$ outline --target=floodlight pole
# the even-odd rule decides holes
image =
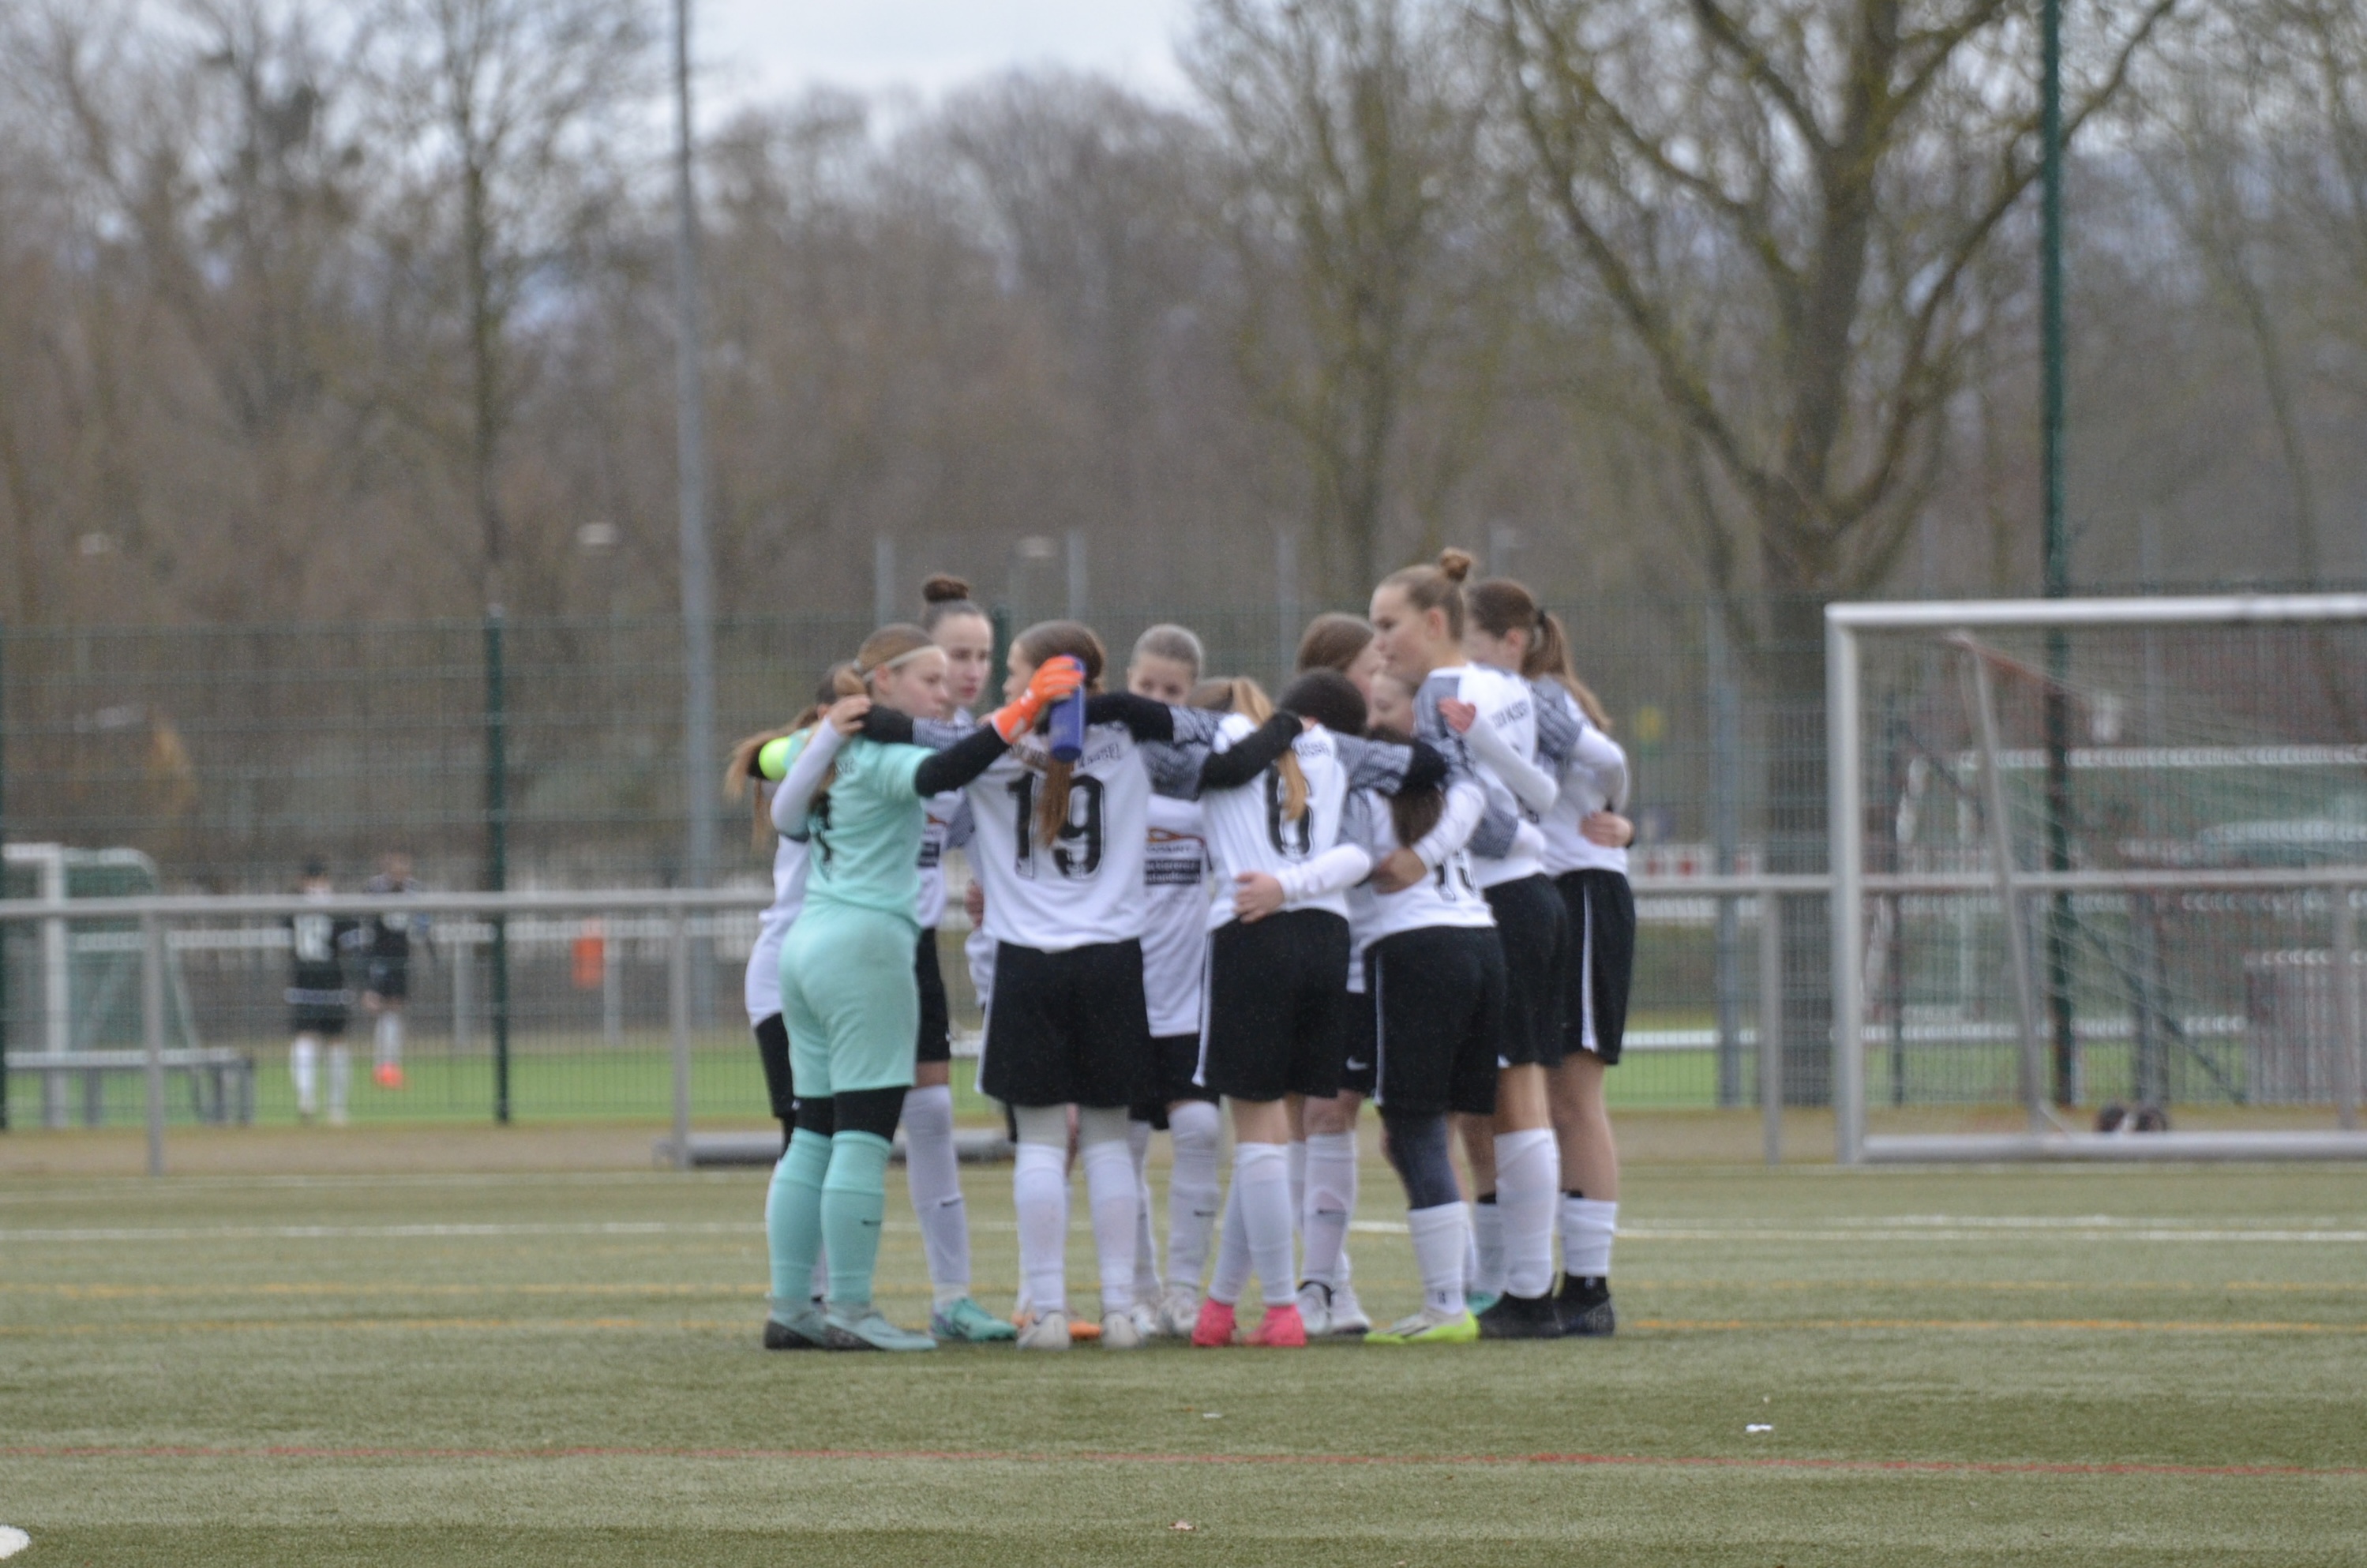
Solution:
[[[674,0],[677,348],[677,423],[680,567],[685,690],[682,776],[686,815],[685,881],[695,890],[711,885],[717,852],[719,804],[714,782],[716,684],[713,620],[714,590],[707,517],[707,475],[703,413],[700,244],[696,205],[690,65],[691,0]],[[693,998],[693,1021],[703,1021],[707,1008]]]
[[[2069,592],[2069,544],[2065,515],[2066,369],[2063,244],[2064,132],[2061,97],[2061,0],[2043,0],[2042,164],[2043,588],[2044,597],[2064,598]],[[2067,637],[2060,628],[2050,628],[2044,643],[2048,682],[2043,701],[2045,754],[2044,824],[2046,866],[2056,872],[2070,869],[2068,752],[2070,715],[2067,688],[2069,661]],[[2070,1106],[2077,1098],[2078,1073],[2071,977],[2072,917],[2069,895],[2058,892],[2050,898],[2046,935],[2046,990],[2052,1033],[2051,1097],[2057,1106]]]

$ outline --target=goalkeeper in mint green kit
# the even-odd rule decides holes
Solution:
[[[945,653],[920,627],[888,626],[866,639],[844,685],[853,688],[811,729],[771,744],[759,760],[763,772],[781,779],[771,806],[776,828],[810,844],[805,905],[781,946],[781,994],[798,1102],[793,1137],[774,1175],[766,1209],[773,1295],[764,1339],[767,1348],[930,1350],[934,1339],[893,1325],[873,1306],[873,1284],[892,1135],[914,1074],[919,1002],[912,957],[925,801],[977,778],[1054,702],[1082,687],[1083,673],[1070,663],[1048,661],[1025,693],[957,745],[942,752],[864,739],[858,733],[872,704],[934,718],[944,707]],[[825,1309],[817,1311],[804,1294],[817,1256],[826,1254],[830,1273]]]

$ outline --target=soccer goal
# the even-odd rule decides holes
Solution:
[[[1837,1154],[1841,1161],[2367,1157],[2358,1121],[2367,971],[2357,931],[2367,896],[2367,595],[1834,604],[1827,615]]]

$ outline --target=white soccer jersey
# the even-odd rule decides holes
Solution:
[[[783,939],[803,906],[810,845],[783,836],[777,837],[773,867],[774,902],[759,915],[759,932],[749,959],[743,983],[744,1002],[751,1024],[783,1011],[779,992],[779,953]]]
[[[1197,804],[1154,795],[1149,802],[1149,829],[1144,867],[1145,930],[1142,938],[1146,999],[1151,1032],[1156,1037],[1195,1034],[1199,1027],[1207,899],[1206,885],[1208,854],[1201,809]]]
[[[1041,735],[997,761],[967,788],[975,822],[970,863],[985,887],[985,927],[995,940],[1050,952],[1143,937],[1145,926],[1143,881],[1151,788],[1140,748],[1124,724],[1090,725],[1082,755],[1072,769],[1067,820],[1048,845],[1036,840],[1034,820],[1045,758]]]
[[[1629,852],[1624,847],[1609,847],[1588,841],[1580,829],[1585,817],[1596,812],[1625,808],[1629,782],[1627,761],[1623,748],[1579,712],[1574,698],[1557,687],[1556,694],[1578,716],[1580,726],[1559,771],[1561,788],[1557,801],[1541,824],[1546,845],[1544,865],[1550,875],[1582,869],[1606,869],[1626,874]]]
[[[950,791],[929,798],[926,806],[919,863],[921,888],[915,909],[915,919],[923,930],[933,930],[942,922],[946,901],[946,882],[943,858],[951,842],[954,826],[965,801],[961,791]]]
[[[1361,954],[1377,940],[1407,931],[1434,926],[1492,927],[1493,915],[1475,878],[1467,854],[1459,848],[1442,861],[1431,875],[1396,893],[1379,893],[1368,881],[1349,891],[1348,909],[1353,949],[1361,960],[1351,966],[1354,990],[1363,990]],[[1358,791],[1343,815],[1342,836],[1368,849],[1376,864],[1399,846],[1389,800],[1373,791]]]
[[[1483,784],[1499,813],[1508,809],[1523,820],[1535,822],[1486,762],[1469,755],[1438,710],[1441,701],[1451,697],[1478,709],[1476,723],[1490,725],[1521,755],[1535,760],[1538,745],[1535,701],[1526,681],[1484,665],[1466,665],[1433,670],[1424,680],[1416,697],[1417,734],[1431,744],[1461,752]],[[1476,838],[1471,861],[1475,881],[1482,889],[1539,874],[1543,868],[1536,855],[1513,846],[1498,854],[1484,853]]]
[[[1203,792],[1201,801],[1216,881],[1206,921],[1211,931],[1233,920],[1236,878],[1250,871],[1278,875],[1313,860],[1339,843],[1341,816],[1352,791],[1369,789],[1393,790],[1401,785],[1414,755],[1410,747],[1338,734],[1319,725],[1297,736],[1291,746],[1308,787],[1305,812],[1296,821],[1285,816],[1285,790],[1278,766],[1271,765],[1248,785]],[[1224,719],[1212,749],[1222,754],[1260,727],[1238,713]],[[1345,893],[1334,892],[1295,901],[1290,907],[1320,909],[1346,916]]]

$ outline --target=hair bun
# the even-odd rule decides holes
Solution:
[[[1449,547],[1441,551],[1437,560],[1437,568],[1450,582],[1460,584],[1467,578],[1475,564],[1475,559],[1470,553],[1458,548]]]
[[[951,574],[938,574],[928,577],[922,586],[923,600],[928,604],[949,603],[968,600],[971,595],[970,585],[964,580]]]

